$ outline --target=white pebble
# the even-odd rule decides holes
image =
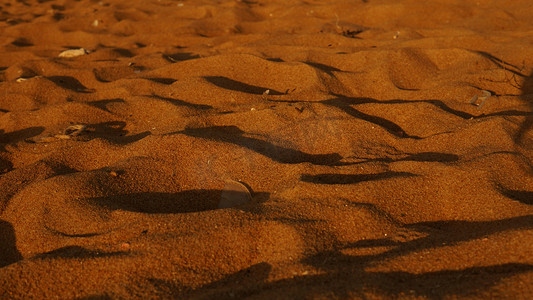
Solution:
[[[67,57],[67,58],[80,56],[85,55],[90,53],[87,49],[83,48],[78,48],[80,49],[72,49],[66,50],[60,53],[59,56],[60,57]]]

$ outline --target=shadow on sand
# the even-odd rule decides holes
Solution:
[[[522,97],[521,95],[522,100],[526,102],[529,107],[529,114],[527,114],[518,131],[515,136],[515,142],[519,144],[523,144],[526,138],[526,134],[533,128],[533,74],[530,74],[525,80],[522,86]]]
[[[16,239],[14,230],[12,225],[8,222],[0,219],[0,268],[16,262],[22,259],[22,257],[16,247]]]

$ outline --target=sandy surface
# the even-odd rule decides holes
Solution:
[[[333,298],[475,298],[531,299],[533,295],[533,58],[533,5],[530,0],[486,1],[413,0],[321,1],[316,0],[226,1],[29,0],[0,2],[0,299],[36,297],[41,299],[194,298],[316,299]],[[220,197],[246,196],[249,188],[253,200],[241,205],[218,210]],[[66,58],[62,51],[78,48],[80,56]]]

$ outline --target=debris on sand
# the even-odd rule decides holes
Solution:
[[[90,51],[84,48],[80,48],[78,49],[72,49],[66,50],[60,53],[59,56],[59,57],[63,57],[68,58],[80,56],[85,55],[90,53]]]
[[[238,206],[250,202],[252,198],[250,191],[243,183],[237,181],[231,180],[226,180],[224,188],[222,191],[220,200],[218,206],[219,209],[224,208],[229,208]]]
[[[479,110],[480,109],[481,109],[484,104],[489,97],[492,96],[491,92],[490,92],[486,90],[482,90],[482,95],[478,97],[478,95],[474,95],[470,101],[471,104],[477,106]],[[479,101],[479,105],[478,103]]]
[[[67,127],[63,132],[64,133],[60,134],[49,136],[42,137],[30,140],[30,142],[39,143],[46,143],[55,142],[61,140],[65,140],[70,139],[81,134],[85,131],[87,127],[85,125],[79,124],[75,124],[77,125],[72,125]]]

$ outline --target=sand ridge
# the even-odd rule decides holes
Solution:
[[[30,297],[71,299],[160,298],[228,299],[237,298],[283,299],[305,298],[476,298],[530,299],[533,294],[533,134],[533,26],[531,1],[422,1],[410,0],[326,1],[100,0],[2,1],[0,13],[0,298],[19,299]],[[251,202],[234,207],[218,209],[221,196],[228,197],[228,186],[244,189]],[[84,49],[71,58],[59,55],[70,49]]]

